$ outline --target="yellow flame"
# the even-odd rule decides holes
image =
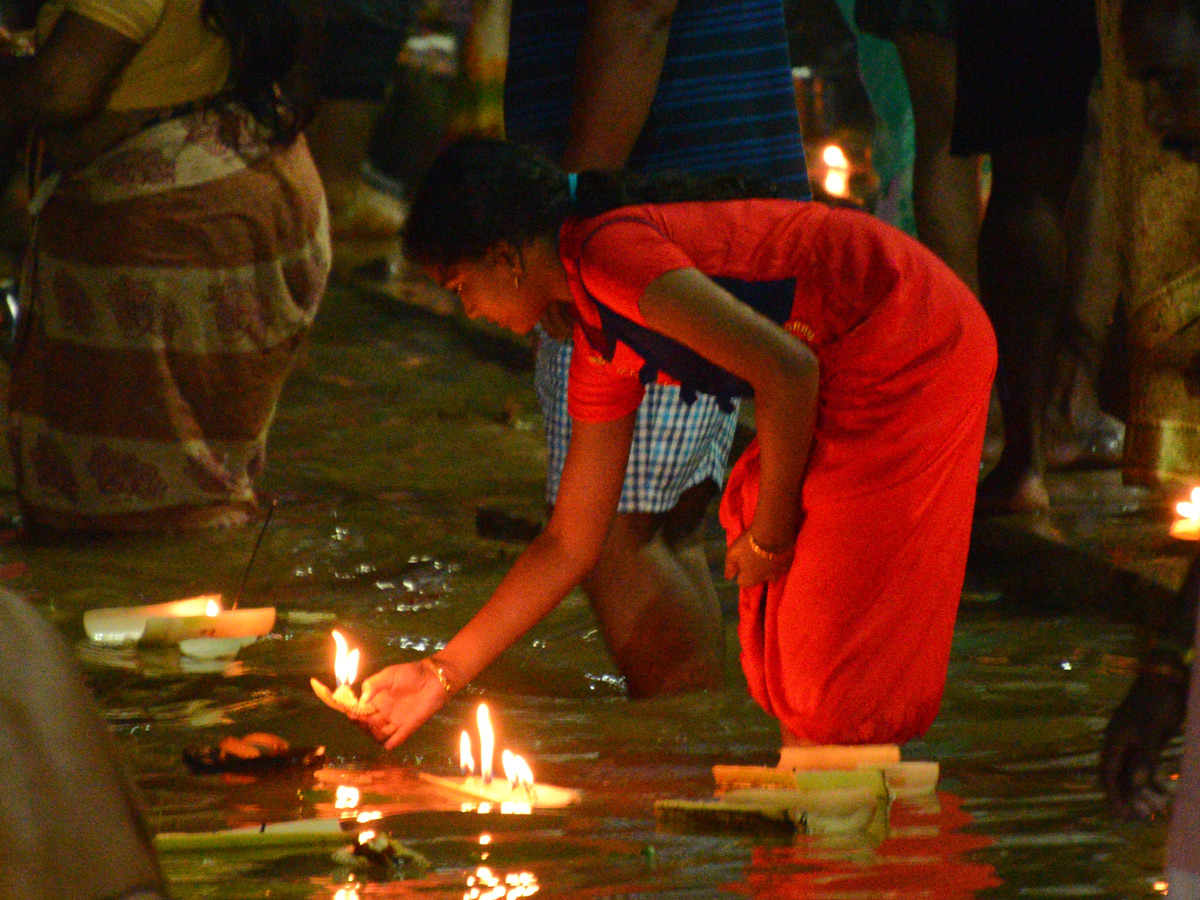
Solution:
[[[469,775],[474,774],[475,764],[471,748],[471,741],[469,733],[463,729],[460,739],[460,766],[461,770],[464,775]]]
[[[213,617],[217,616],[222,610],[220,603],[214,599],[207,600],[206,609],[206,616]]]
[[[847,175],[845,170],[831,168],[825,175],[824,184],[825,191],[830,195],[836,197],[843,197],[847,195],[849,186]]]
[[[477,719],[480,737],[480,765],[481,775],[485,783],[490,782],[492,777],[495,740],[486,704],[480,704],[477,713]]]
[[[505,777],[514,788],[517,782],[517,777],[514,765],[515,756],[510,750],[504,749],[501,757],[502,767]]]
[[[1190,496],[1190,501],[1183,501],[1177,504],[1176,509],[1179,515],[1186,519],[1196,519],[1200,518],[1200,487],[1196,487],[1192,489]]]
[[[534,777],[531,769],[527,762],[520,755],[513,755],[513,766],[514,774],[511,780],[522,786],[532,788],[534,784]]]
[[[352,786],[340,785],[336,787],[335,798],[335,808],[342,809],[352,809],[358,807],[360,800],[360,793],[358,788]]]
[[[376,834],[375,830],[363,830],[358,836],[358,842],[361,844],[365,844],[375,838]]]
[[[347,641],[337,630],[333,630],[332,634],[337,648],[334,667],[338,685],[352,685],[356,679],[358,673],[359,655],[359,650],[348,651]]]
[[[822,153],[822,158],[825,165],[831,168],[836,168],[845,169],[849,168],[849,162],[842,148],[835,144],[830,144],[825,146]]]

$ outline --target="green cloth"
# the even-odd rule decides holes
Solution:
[[[915,133],[912,109],[909,101],[907,85],[894,43],[862,32],[856,27],[854,19],[854,0],[837,0],[839,9],[856,42],[860,75],[875,115],[872,155],[874,168],[880,180],[880,193],[876,203],[875,214],[915,237],[916,231],[912,192],[912,172],[915,156]]]

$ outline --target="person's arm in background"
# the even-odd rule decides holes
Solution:
[[[677,0],[588,0],[585,26],[576,60],[568,134],[559,164],[566,172],[624,168],[643,129],[658,86],[666,54],[668,38]],[[569,341],[573,324],[573,313],[560,304],[553,304],[542,318],[542,325],[550,335],[561,341]]]
[[[0,112],[36,124],[51,126],[64,126],[76,123],[100,112],[122,72],[139,48],[138,43],[106,26],[67,10],[61,15],[44,44],[32,56],[0,57]]]
[[[1127,695],[1114,712],[1106,729],[1100,767],[1101,781],[1111,803],[1120,815],[1148,818],[1165,811],[1170,798],[1156,775],[1162,752],[1168,742],[1181,731],[1183,725],[1196,626],[1197,604],[1200,599],[1200,554],[1196,555],[1190,566],[1182,586],[1155,625],[1149,648],[1142,661],[1139,672]]]
[[[566,172],[624,167],[645,123],[662,73],[671,22],[678,0],[588,0],[585,30],[577,57],[568,135],[561,163]]]

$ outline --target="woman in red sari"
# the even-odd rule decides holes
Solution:
[[[595,172],[569,177],[538,156],[503,141],[472,141],[453,146],[438,160],[413,204],[405,237],[409,254],[462,299],[466,312],[525,333],[556,303],[570,308],[577,322],[569,395],[573,429],[562,486],[547,528],[523,553],[487,604],[437,655],[386,669],[366,681],[357,720],[392,748],[562,599],[591,567],[617,503],[635,411],[646,382],[659,379],[720,397],[754,396],[757,438],[735,466],[720,509],[729,544],[725,573],[741,587],[740,628],[743,667],[754,698],[781,722],[785,744],[901,743],[926,731],[939,709],[966,558],[995,351],[991,325],[971,292],[928,249],[862,212],[761,196],[769,191],[734,179],[705,182]]]

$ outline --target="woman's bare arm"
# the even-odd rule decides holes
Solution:
[[[647,326],[682,343],[720,367],[750,383],[754,392],[756,421],[761,458],[761,473],[758,500],[751,533],[760,547],[785,550],[792,545],[799,526],[799,496],[815,427],[819,374],[817,358],[803,343],[740,301],[696,269],[677,269],[663,275],[650,284],[639,305]],[[744,554],[733,554],[735,562]],[[782,568],[767,566],[762,571]]]
[[[362,696],[363,708],[351,715],[389,749],[399,745],[443,704],[448,696],[440,677],[446,677],[455,688],[466,684],[558,605],[595,565],[620,498],[636,412],[621,419],[604,423],[573,422],[572,434],[558,496],[548,526],[520,555],[489,600],[435,657],[444,673],[436,678],[418,663],[387,667],[364,681]]]
[[[124,69],[137,51],[139,44],[114,30],[68,10],[61,15],[44,44],[30,57],[0,57],[0,108],[5,114],[38,124],[55,127],[69,125],[86,119],[101,111]]]

